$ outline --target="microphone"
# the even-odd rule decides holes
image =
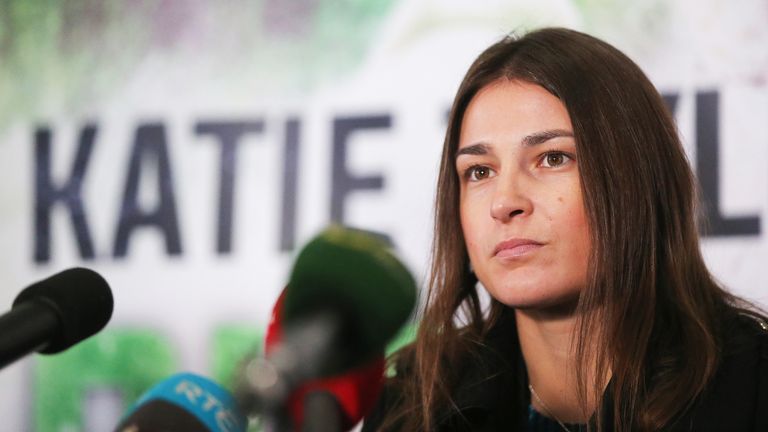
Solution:
[[[415,305],[416,297],[416,284],[410,272],[391,252],[387,244],[371,233],[332,225],[308,243],[298,255],[288,282],[282,311],[286,343],[290,343],[294,333],[298,336],[304,335],[308,326],[325,324],[330,342],[316,360],[312,372],[316,377],[331,376],[358,366],[378,355],[408,319]]]
[[[0,317],[0,369],[30,352],[37,351],[43,354],[53,354],[63,351],[104,328],[111,317],[113,309],[113,297],[107,282],[96,272],[83,268],[70,268],[31,285],[20,292],[14,301],[11,310]]]
[[[292,430],[326,430],[347,431],[352,429],[374,406],[383,385],[383,377],[385,364],[383,352],[371,361],[350,371],[331,377],[308,381],[294,390],[288,398],[286,403],[287,414],[291,417]],[[282,334],[282,306],[285,295],[285,290],[275,304],[265,338],[265,353],[268,357],[281,342]],[[313,427],[318,424],[326,428]]]
[[[308,243],[300,252],[295,262],[286,288],[279,303],[279,318],[272,321],[279,323],[277,342],[267,349],[267,359],[252,359],[246,363],[236,393],[242,408],[247,412],[260,412],[280,418],[283,410],[291,408],[290,398],[301,398],[302,391],[312,388],[312,382],[325,390],[330,389],[322,379],[334,379],[351,389],[352,399],[362,396],[362,388],[375,388],[382,379],[384,350],[387,343],[407,320],[415,304],[416,286],[413,277],[383,241],[369,233],[332,225]],[[345,411],[343,400],[330,391]],[[351,376],[357,376],[357,382],[348,381]]]
[[[248,420],[237,410],[234,398],[224,389],[209,379],[190,373],[180,373],[167,378],[146,392],[126,413],[114,432],[245,432]]]

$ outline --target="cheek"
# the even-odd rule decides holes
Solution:
[[[583,207],[580,203],[575,203],[566,211],[566,224],[576,237],[585,236],[588,230],[586,218]]]
[[[576,177],[572,182],[563,188],[557,198],[557,203],[560,208],[560,213],[563,219],[561,222],[568,232],[572,233],[574,238],[589,238],[589,232],[585,210],[580,186]]]
[[[483,218],[481,207],[479,204],[463,198],[460,202],[460,222],[463,235],[468,252],[471,257],[479,246],[478,240],[482,236]]]
[[[571,203],[564,213],[565,219],[562,225],[565,228],[561,232],[567,236],[569,247],[571,254],[576,255],[580,264],[587,261],[591,247],[591,240],[589,227],[587,219],[582,203],[579,201]]]
[[[558,192],[545,198],[546,203],[540,201],[541,207],[547,210],[546,215],[552,235],[560,241],[563,246],[561,250],[561,259],[567,259],[571,262],[580,263],[584,254],[589,250],[591,239],[590,241],[589,229],[579,185],[575,181],[566,185],[562,185]]]

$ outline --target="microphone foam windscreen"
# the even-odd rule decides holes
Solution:
[[[296,260],[286,289],[283,309],[284,325],[290,325],[314,314],[331,311],[341,317],[351,339],[349,343],[363,357],[358,360],[365,361],[382,352],[387,343],[407,320],[415,306],[416,296],[416,285],[413,277],[407,269],[391,252],[387,244],[373,235],[362,231],[332,226],[310,241],[300,252]]]
[[[108,284],[97,272],[84,268],[72,268],[53,275],[24,289],[16,298],[13,303],[13,307],[29,302],[39,302],[53,309],[58,316],[61,323],[60,330],[46,347],[39,352],[46,354],[57,353],[64,350],[101,330],[107,323],[111,317],[113,309],[113,297]]]

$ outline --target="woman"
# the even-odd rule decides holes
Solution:
[[[363,430],[443,431],[464,430],[593,430],[606,431],[687,430],[768,431],[768,326],[760,314],[748,311],[749,305],[721,289],[709,273],[700,254],[696,223],[695,182],[671,117],[656,89],[630,59],[608,44],[587,35],[564,29],[543,29],[519,38],[507,37],[484,51],[469,69],[454,100],[445,141],[437,189],[435,237],[428,300],[416,341],[396,355],[397,375],[390,380],[376,410],[367,418]],[[484,308],[477,290],[484,288],[491,296],[490,306]]]

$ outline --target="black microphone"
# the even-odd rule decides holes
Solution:
[[[0,369],[31,352],[36,351],[45,354],[54,354],[65,350],[84,339],[100,331],[110,319],[113,309],[113,297],[107,282],[96,272],[83,268],[73,268],[61,272],[27,287],[15,298],[11,310],[0,317]]]

